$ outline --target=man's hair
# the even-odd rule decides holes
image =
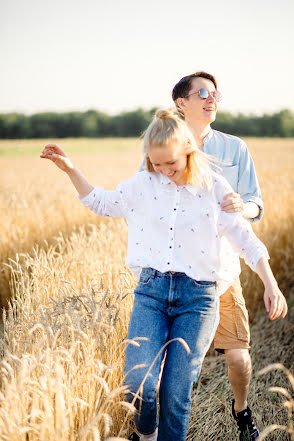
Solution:
[[[208,73],[203,71],[199,71],[181,78],[181,79],[174,87],[172,93],[172,97],[177,107],[177,102],[175,101],[179,98],[186,98],[189,93],[191,89],[192,85],[192,80],[199,77],[207,79],[211,81],[214,85],[216,90],[217,90],[217,82],[214,76]]]

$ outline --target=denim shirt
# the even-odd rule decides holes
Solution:
[[[237,137],[220,132],[212,129],[203,141],[203,151],[219,160],[225,162],[220,164],[223,176],[225,177],[232,187],[235,192],[239,193],[244,203],[245,202],[254,202],[259,206],[260,210],[259,215],[255,218],[247,220],[254,222],[260,220],[263,214],[264,209],[261,197],[261,193],[252,158],[244,141]]]
[[[222,169],[222,173],[229,183],[235,192],[239,193],[244,203],[245,202],[253,202],[257,204],[260,210],[258,216],[252,219],[246,219],[253,223],[261,219],[264,210],[263,206],[263,202],[261,198],[261,193],[252,158],[244,141],[237,137],[230,135],[212,129],[203,140],[203,151],[208,154],[221,161],[222,161],[218,166]],[[140,171],[142,171],[145,164],[145,159],[140,167]]]

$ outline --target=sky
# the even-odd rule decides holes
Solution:
[[[81,111],[96,109],[112,114],[141,107],[148,109],[155,106],[166,107],[172,106],[171,92],[174,85],[182,77],[198,70],[205,70],[216,76],[223,99],[219,106],[219,110],[259,114],[276,112],[284,108],[294,109],[294,90],[293,86],[294,70],[294,0],[288,0],[73,0],[0,0],[0,114],[15,111],[30,114],[43,111]]]

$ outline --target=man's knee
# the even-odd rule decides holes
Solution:
[[[226,349],[225,352],[228,369],[237,372],[241,373],[239,374],[247,375],[251,373],[251,360],[249,352],[249,350],[245,349]]]

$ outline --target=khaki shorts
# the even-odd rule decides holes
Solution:
[[[217,329],[214,340],[214,346],[216,351],[223,353],[225,349],[250,349],[249,341],[250,343],[249,316],[246,308],[245,301],[243,296],[239,278],[238,277],[225,293],[220,296],[220,322]]]

